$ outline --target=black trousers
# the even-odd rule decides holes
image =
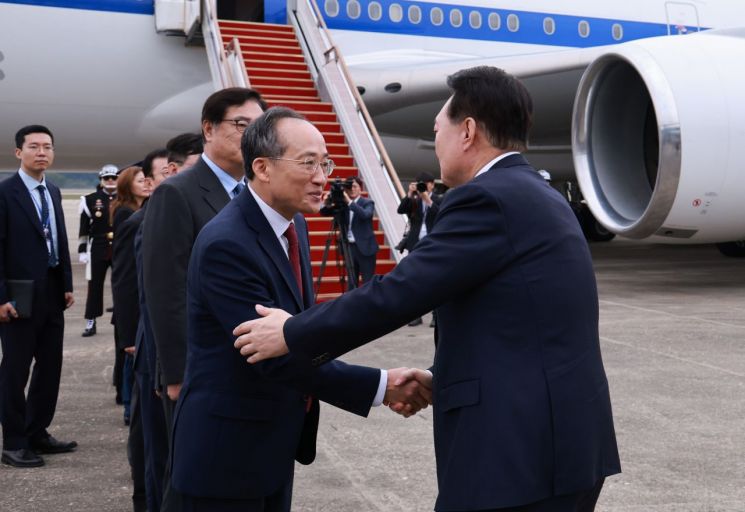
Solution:
[[[271,495],[260,498],[249,500],[234,500],[211,498],[204,498],[182,495],[183,503],[183,512],[290,512],[291,508],[293,479],[293,474],[290,474],[286,483],[277,491]]]
[[[514,507],[503,508],[479,512],[593,512],[604,483],[604,479],[600,479],[593,488],[589,490],[567,495],[557,496],[544,500],[530,504]]]
[[[370,255],[370,256],[362,254],[355,243],[350,243],[349,245],[351,252],[355,277],[355,283],[359,283],[360,275],[362,279],[363,284],[371,280],[375,272],[376,258],[377,254]]]
[[[131,406],[130,427],[127,446],[127,456],[130,467],[133,484],[133,493],[132,498],[134,512],[147,512],[145,472],[145,457],[144,448],[143,429],[139,407],[140,393],[138,387],[135,382],[132,389]]]
[[[160,512],[163,497],[163,482],[168,454],[168,435],[163,408],[161,400],[155,393],[155,386],[149,374],[135,371],[135,377],[139,393],[139,409],[142,427],[145,461],[145,484],[147,499],[147,512]]]
[[[88,282],[88,286],[84,318],[89,319],[94,319],[103,315],[103,299],[104,287],[107,271],[111,265],[111,259],[107,252],[107,247],[98,247],[94,245],[91,248],[91,278]]]
[[[163,478],[163,500],[161,507],[161,512],[179,512],[187,510],[182,502],[182,495],[173,488],[171,482],[171,460],[172,454],[169,450],[166,468]],[[172,441],[172,433],[175,409],[177,402],[173,401],[169,399],[166,391],[166,386],[162,386],[161,393],[164,413],[167,429],[169,447],[173,446]]]
[[[61,374],[64,325],[64,289],[62,273],[59,268],[49,270],[45,282],[36,283],[31,319],[16,319],[0,325],[0,337],[3,355],[0,364],[0,422],[3,428],[3,449],[10,450],[28,448],[30,442],[42,439],[49,435],[47,430],[53,419],[56,408]],[[31,378],[27,397],[24,392],[30,374]]]

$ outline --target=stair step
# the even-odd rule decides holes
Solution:
[[[264,37],[286,40],[296,42],[297,40],[294,31],[279,31],[272,29],[267,29],[264,27],[237,27],[222,25],[221,23],[220,30],[222,35],[241,36]]]
[[[256,68],[249,65],[246,66],[248,73],[251,77],[256,77],[280,79],[285,78],[311,80],[312,82],[312,76],[307,70],[302,68],[298,69],[287,69],[285,64],[281,64],[281,68],[276,69],[266,68]]]
[[[255,86],[264,96],[276,96],[283,93],[287,94],[289,97],[302,98],[315,98],[319,99],[315,87],[295,87],[275,85]],[[252,80],[251,82],[252,86],[254,85]]]
[[[224,42],[230,42],[234,37],[238,39],[242,47],[250,48],[255,45],[268,46],[273,46],[287,48],[291,48],[300,50],[300,46],[297,40],[293,38],[289,39],[281,37],[272,37],[271,34],[263,35],[255,35],[243,33],[235,33],[231,30],[222,30],[221,35]]]
[[[312,79],[308,78],[303,79],[283,77],[262,77],[249,74],[249,80],[253,87],[260,89],[263,87],[275,87],[285,89],[295,89],[299,88],[311,90],[314,95],[316,94],[315,84]]]
[[[302,113],[313,112],[333,112],[333,104],[317,101],[306,101],[290,100],[292,101],[267,102],[272,106],[284,106],[292,108],[297,111]]]
[[[267,49],[255,48],[249,49],[241,47],[241,52],[244,60],[248,66],[253,62],[262,64],[269,62],[280,64],[286,63],[291,65],[302,64],[307,70],[307,65],[301,52],[300,53],[276,52],[271,51],[271,48]]]
[[[328,235],[328,230],[323,231],[309,231],[309,237],[311,245],[324,245]],[[384,245],[384,233],[380,230],[374,231],[376,240],[379,245]]]
[[[304,62],[304,57],[300,48],[294,48],[280,45],[258,44],[252,44],[239,40],[244,60],[249,61],[253,56],[262,55],[264,60],[281,60],[285,58],[292,62],[298,62],[298,58]],[[223,39],[223,44],[230,42]]]
[[[284,24],[277,24],[260,22],[256,22],[232,20],[218,20],[220,27],[245,28],[254,28],[275,31],[279,33],[292,33],[294,36],[294,31],[292,26]]]
[[[268,73],[275,72],[279,73],[283,71],[300,71],[307,72],[307,65],[303,62],[289,62],[285,60],[276,60],[272,59],[260,60],[253,55],[251,61],[246,62],[246,67],[249,73],[257,71],[261,73]]]

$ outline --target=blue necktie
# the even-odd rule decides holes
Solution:
[[[244,189],[245,187],[244,183],[240,182],[236,184],[236,185],[232,191],[233,197],[237,197]]]
[[[58,263],[54,247],[53,238],[49,214],[49,207],[45,193],[46,188],[42,185],[36,187],[40,195],[41,213],[41,222],[45,238],[47,242],[49,255],[48,262],[48,267],[55,267]]]

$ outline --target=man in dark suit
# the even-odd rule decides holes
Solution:
[[[139,417],[142,427],[142,433],[145,462],[145,483],[148,512],[159,512],[164,501],[167,508],[173,506],[168,503],[173,501],[172,492],[164,497],[164,487],[170,489],[170,484],[164,486],[168,448],[168,432],[158,384],[156,364],[156,349],[146,305],[142,258],[142,227],[149,200],[146,200],[141,208],[124,223],[127,229],[135,232],[133,243],[134,259],[136,266],[139,303],[139,319],[135,340],[135,348],[134,371],[139,400]],[[198,161],[203,148],[201,134],[185,133],[171,139],[166,145],[167,153],[165,159],[158,150],[147,155],[143,162],[143,173],[150,180],[154,191],[166,179],[177,174],[184,168],[190,168]]]
[[[384,371],[335,362],[276,383],[263,378],[263,368],[248,366],[233,345],[232,327],[258,304],[272,305],[298,312],[314,304],[307,229],[302,213],[318,213],[327,174],[333,169],[322,134],[310,123],[289,108],[272,108],[247,128],[242,144],[249,187],[204,227],[196,240],[189,267],[188,292],[189,341],[185,380],[176,412],[173,447],[173,486],[184,494],[184,511],[290,512],[294,460],[307,464],[313,462],[319,415],[318,398],[365,417],[372,404],[400,400],[417,391],[415,380],[400,389],[389,387],[406,369]],[[426,405],[427,393],[419,399],[419,407]],[[292,365],[288,357],[279,364]]]
[[[245,177],[239,139],[250,122],[262,113],[266,105],[256,91],[243,88],[228,88],[214,93],[205,102],[202,112],[202,133],[204,141],[204,152],[193,167],[181,172],[158,187],[150,198],[142,228],[143,274],[147,307],[156,346],[158,370],[161,382],[164,408],[169,432],[173,419],[173,413],[183,380],[186,361],[187,322],[186,317],[186,290],[187,268],[193,244],[201,228],[218,213],[245,184]],[[171,506],[164,502],[163,511],[178,510],[178,505]],[[164,492],[170,496],[170,490]]]
[[[620,472],[609,392],[599,344],[597,290],[589,251],[578,223],[563,197],[548,185],[518,152],[525,148],[532,115],[532,102],[526,88],[515,78],[493,67],[479,67],[458,72],[447,80],[453,94],[435,119],[435,147],[444,183],[453,188],[443,200],[437,220],[426,238],[390,273],[338,298],[291,317],[283,311],[258,309],[269,317],[245,323],[235,330],[242,353],[254,361],[288,353],[305,371],[393,330],[421,313],[437,307],[436,351],[433,369],[433,418],[439,494],[434,509],[445,511],[488,510],[531,512],[593,511],[605,477]]]
[[[403,241],[403,249],[411,252],[420,239],[425,237],[432,228],[441,203],[441,196],[434,194],[435,179],[430,173],[422,172],[417,175],[415,182],[410,183],[407,195],[402,199],[397,210],[398,213],[407,215],[409,222],[408,230]],[[422,325],[422,318],[418,317],[407,324],[411,326]],[[429,327],[435,327],[435,312]]]
[[[346,229],[354,270],[355,286],[359,281],[361,275],[363,284],[367,282],[374,276],[376,261],[376,256],[379,249],[373,229],[374,201],[361,195],[363,184],[360,178],[355,176],[348,180],[348,189],[343,193],[349,212]]]
[[[57,441],[47,430],[55,414],[61,373],[64,326],[64,310],[74,304],[71,265],[60,190],[45,179],[44,171],[52,164],[54,156],[53,136],[49,129],[40,125],[30,125],[19,130],[16,135],[16,156],[21,162],[19,172],[0,183],[0,337],[2,345],[2,361],[0,365],[0,419],[3,431],[2,463],[17,467],[34,467],[43,465],[44,461],[38,454],[74,451],[78,443]],[[19,318],[9,287],[11,280],[32,280],[33,296],[30,318]],[[34,366],[27,398],[24,393],[33,360]]]

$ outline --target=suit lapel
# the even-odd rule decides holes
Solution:
[[[62,243],[67,243],[67,239],[66,230],[64,224],[64,214],[61,206],[61,202],[56,199],[58,191],[57,187],[53,184],[47,182],[49,192],[52,199],[52,204],[55,214],[55,219],[58,241],[57,239],[58,245]]]
[[[35,228],[39,235],[44,238],[43,232],[40,219],[37,213],[36,208],[27,188],[18,174],[13,177],[15,181],[14,188],[16,199],[21,206],[21,208],[27,215],[31,223]]]
[[[199,185],[202,190],[204,199],[216,215],[230,200],[230,197],[226,192],[217,176],[201,158],[196,167]]]
[[[294,275],[287,256],[279,241],[275,235],[264,215],[250,192],[240,195],[235,201],[240,201],[239,205],[247,224],[257,232],[259,244],[279,271],[285,283],[290,290],[297,306],[300,310],[304,309],[303,305]]]

